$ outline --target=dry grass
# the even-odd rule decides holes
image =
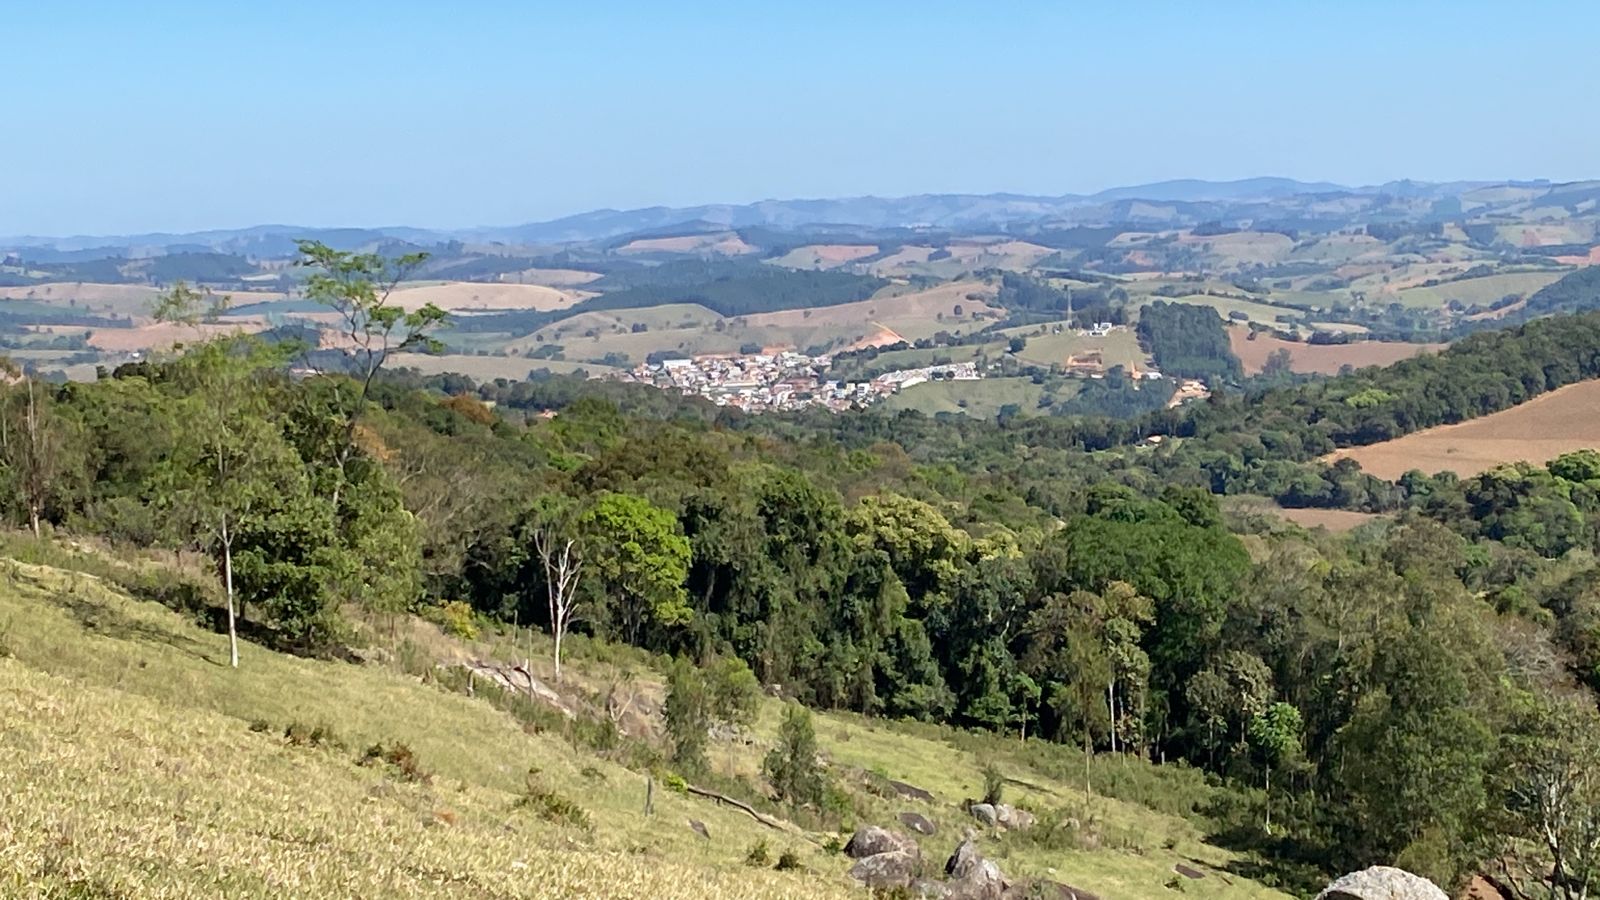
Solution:
[[[232,317],[219,323],[194,326],[164,323],[140,325],[130,328],[96,328],[87,341],[92,348],[111,352],[166,350],[177,344],[193,342],[239,332],[252,333],[265,330],[270,326],[263,317]]]
[[[1415,344],[1395,342],[1361,341],[1345,344],[1327,344],[1321,345],[1285,340],[1263,333],[1255,334],[1253,339],[1248,328],[1236,326],[1229,329],[1231,349],[1240,360],[1247,375],[1259,374],[1270,356],[1280,349],[1289,351],[1291,372],[1336,375],[1346,364],[1358,369],[1368,366],[1385,366],[1427,352],[1437,352],[1447,346],[1443,344]]]
[[[735,256],[756,252],[757,248],[745,242],[734,232],[716,233],[662,238],[636,239],[618,249],[618,253],[703,253],[730,256]]]
[[[226,669],[224,641],[151,604],[128,600],[86,576],[12,563],[0,585],[0,638],[10,655],[0,666],[0,890],[3,896],[148,897],[744,897],[847,896],[841,861],[797,843],[810,873],[752,872],[739,864],[754,827],[743,815],[658,789],[655,818],[641,816],[642,777],[543,734],[526,734],[510,717],[478,702],[381,669],[289,658],[247,645],[240,671]],[[537,765],[550,788],[584,806],[596,831],[554,825],[517,806],[529,765]],[[413,748],[431,783],[408,782],[385,768],[356,765],[361,747],[398,741]],[[343,746],[292,746],[279,736],[287,722],[330,723]],[[703,842],[683,824],[691,817],[705,821],[714,839]],[[258,733],[249,726],[255,719],[271,725]]]
[[[1430,474],[1451,470],[1464,478],[1500,465],[1522,461],[1541,464],[1558,456],[1581,449],[1600,448],[1600,381],[1587,381],[1561,388],[1521,405],[1471,421],[1426,430],[1378,444],[1338,451],[1329,458],[1354,458],[1366,473],[1392,480],[1415,468]]]
[[[389,299],[392,303],[404,309],[416,309],[429,301],[448,311],[501,310],[556,310],[568,308],[591,294],[574,291],[565,291],[538,284],[448,282],[439,284],[408,286],[396,290]]]
[[[809,245],[796,248],[781,256],[770,260],[772,264],[790,268],[807,269],[831,269],[877,253],[880,249],[875,245],[835,245]]]

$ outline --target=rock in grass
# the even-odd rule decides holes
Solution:
[[[893,852],[908,852],[914,857],[920,857],[920,850],[916,842],[905,836],[876,826],[864,826],[856,831],[844,848],[845,854],[854,859],[862,859],[877,855]]]
[[[909,829],[925,836],[931,836],[937,834],[937,828],[933,822],[920,814],[913,812],[901,812],[898,817],[899,821]]]
[[[1427,879],[1397,868],[1386,866],[1375,866],[1348,874],[1334,881],[1318,895],[1317,900],[1450,900],[1445,892]]]
[[[711,839],[706,826],[702,821],[690,819],[687,825],[702,838],[707,840]]]
[[[918,854],[904,850],[893,850],[860,858],[849,871],[851,877],[870,887],[878,889],[908,888],[916,873],[920,859]]]
[[[991,828],[998,827],[999,823],[998,811],[995,806],[985,803],[979,803],[969,806],[969,813],[976,819],[986,826]]]

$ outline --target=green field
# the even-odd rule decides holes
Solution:
[[[831,377],[847,380],[857,380],[865,370],[891,371],[923,367],[944,362],[957,363],[972,361],[984,355],[993,360],[1005,353],[1005,343],[988,343],[937,347],[925,349],[911,349],[882,352],[873,358],[860,357],[836,361],[829,373]]]
[[[1266,303],[1202,294],[1194,294],[1175,298],[1153,297],[1148,302],[1162,301],[1203,306],[1208,306],[1218,311],[1219,315],[1226,319],[1233,313],[1241,313],[1248,317],[1249,321],[1272,325],[1277,324],[1280,316],[1298,317],[1304,314],[1298,310],[1286,307],[1274,306]]]
[[[1565,272],[1543,271],[1499,274],[1441,284],[1433,287],[1408,288],[1398,292],[1397,300],[1407,306],[1431,308],[1438,307],[1453,299],[1467,306],[1487,306],[1509,295],[1528,296],[1560,278]]]
[[[1007,404],[1016,404],[1024,415],[1039,414],[1038,400],[1046,394],[1045,386],[1034,384],[1029,377],[988,377],[974,381],[928,381],[901,391],[885,401],[884,407],[891,410],[912,409],[931,416],[943,412],[964,414],[976,418],[993,419]],[[1063,400],[1077,393],[1076,388],[1057,392],[1058,399]]]
[[[415,619],[362,626],[369,664],[296,658],[244,643],[238,670],[226,667],[226,639],[155,603],[130,599],[107,580],[154,564],[7,538],[10,552],[102,573],[0,560],[0,780],[0,895],[84,897],[280,896],[777,898],[863,896],[843,874],[850,862],[833,850],[841,838],[794,827],[764,828],[736,809],[666,789],[657,781],[653,816],[643,815],[644,776],[555,728],[531,728],[482,699],[441,686],[434,662],[534,653],[535,670],[548,679],[545,642],[506,637],[466,645]],[[1207,874],[1184,886],[1196,898],[1284,898],[1236,873],[1240,858],[1205,842],[1203,827],[1190,819],[1213,791],[1193,770],[1097,757],[1088,766],[1073,747],[841,715],[816,716],[818,746],[859,821],[893,825],[896,813],[914,809],[937,824],[938,835],[920,840],[935,871],[970,822],[957,801],[981,793],[984,765],[998,766],[1012,779],[1005,798],[1044,817],[1071,815],[1094,840],[1051,845],[1013,835],[983,835],[980,846],[1013,878],[1043,876],[1112,897],[1152,900],[1169,896],[1174,864],[1185,863]],[[569,664],[569,695],[598,689],[627,670],[635,691],[659,704],[661,682],[643,654],[605,651],[579,641]],[[782,704],[765,699],[747,739],[714,741],[710,762],[727,777],[749,777],[774,739]],[[520,802],[528,783],[576,807],[589,824],[541,815]],[[756,842],[795,853],[801,869],[787,873],[743,864]],[[866,790],[866,772],[904,781],[933,793],[931,803]],[[365,747],[408,747],[415,765],[361,764]],[[1166,812],[1105,797],[1107,790],[1157,798]],[[711,839],[700,839],[686,823],[703,821]],[[1083,793],[1085,775],[1099,793]]]
[[[1101,352],[1105,368],[1121,365],[1129,368],[1145,366],[1146,356],[1140,348],[1135,334],[1128,328],[1119,329],[1100,337],[1083,336],[1068,328],[1055,333],[1057,322],[1044,325],[1045,333],[1039,334],[1041,326],[1031,326],[1009,329],[1003,332],[1008,337],[1020,336],[1025,338],[1026,346],[1015,356],[1023,363],[1043,366],[1066,365],[1070,357],[1097,351]]]
[[[427,375],[453,373],[465,375],[479,381],[503,378],[518,381],[525,380],[530,371],[544,369],[557,374],[569,374],[579,369],[585,370],[593,376],[616,370],[612,368],[592,363],[583,363],[567,360],[530,359],[519,356],[482,356],[458,354],[444,354],[438,355],[411,353],[391,355],[389,363],[394,368],[412,367]]]

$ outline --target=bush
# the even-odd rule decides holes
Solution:
[[[559,794],[545,785],[539,767],[531,767],[526,776],[523,796],[516,802],[518,807],[531,810],[542,819],[558,825],[567,825],[587,831],[592,830],[592,823],[588,812],[573,801]]]
[[[735,657],[728,657],[717,660],[703,669],[710,716],[712,720],[738,726],[747,726],[755,720],[762,694],[760,683],[744,661]]]
[[[414,753],[408,745],[397,741],[386,747],[380,742],[372,745],[366,749],[358,763],[362,765],[372,765],[379,762],[388,764],[401,779],[424,784],[431,781],[431,775],[422,769]]]
[[[763,838],[756,841],[748,850],[744,861],[746,865],[753,867],[765,867],[770,862],[768,842]]]
[[[791,871],[804,869],[797,853],[791,849],[785,849],[779,856],[773,868],[779,871]]]
[[[994,805],[1001,804],[1003,796],[1005,777],[995,765],[989,764],[983,768],[983,782],[984,786],[983,803]]]
[[[434,606],[424,607],[423,618],[439,626],[446,634],[465,640],[476,640],[480,634],[473,609],[467,602],[457,600]]]
[[[304,723],[296,721],[286,726],[283,734],[288,743],[294,746],[329,747],[343,747],[342,743],[331,726],[324,723],[309,726]],[[269,727],[265,721],[257,720],[251,723],[251,731],[264,730]]]

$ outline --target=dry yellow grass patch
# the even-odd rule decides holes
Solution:
[[[415,309],[430,302],[448,311],[495,310],[513,309],[552,310],[564,309],[593,294],[574,291],[565,291],[539,284],[449,282],[441,284],[402,287],[390,295],[390,302],[404,309]]]

